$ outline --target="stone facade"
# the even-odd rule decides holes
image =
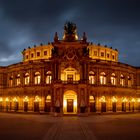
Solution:
[[[83,37],[80,41],[75,31],[71,32],[65,31],[63,39],[59,41],[57,33],[56,33],[54,38],[54,42],[50,43],[47,45],[33,46],[35,47],[23,50],[23,62],[22,62],[4,67],[0,67],[0,110],[3,111],[47,112],[51,113],[58,112],[61,114],[70,113],[75,114],[84,113],[89,114],[93,112],[99,112],[140,111],[140,68],[132,66],[118,62],[118,50],[114,50],[108,47],[94,44],[87,42],[87,38],[84,32]]]

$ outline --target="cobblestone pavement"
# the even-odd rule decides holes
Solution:
[[[20,114],[16,114],[0,113],[0,140],[139,140],[140,138],[140,132],[139,134],[140,126],[140,113],[135,114],[107,115],[97,115],[85,117],[79,117],[75,116],[67,117],[54,117],[46,115],[42,115]]]
[[[44,140],[48,140],[46,139],[53,140],[96,140],[96,139],[91,130],[87,127],[86,123],[79,121],[81,120],[77,117],[62,117],[64,118],[60,118],[62,119],[54,125],[53,126],[50,130],[45,136],[43,139]]]

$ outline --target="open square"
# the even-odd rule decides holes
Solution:
[[[131,140],[136,140],[140,139],[140,132],[139,134],[140,126],[140,113],[133,114],[103,115],[94,115],[86,117],[70,116],[59,117],[55,117],[47,115],[22,114],[0,113],[0,139],[3,140],[126,140],[124,139]]]

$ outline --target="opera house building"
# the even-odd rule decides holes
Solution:
[[[67,22],[64,26],[64,33],[63,37],[59,38],[57,33],[55,33],[53,42],[46,44],[48,45],[41,44],[38,46],[29,47],[22,51],[23,61],[18,63],[7,66],[0,66],[0,111],[5,112],[41,112],[45,113],[52,114],[56,112],[62,114],[86,114],[110,112],[135,112],[140,111],[140,67],[136,67],[121,63],[118,59],[119,54],[118,50],[111,47],[105,46],[99,44],[95,44],[88,41],[85,33],[83,33],[82,38],[79,39],[76,31],[77,29],[76,24],[71,22]]]

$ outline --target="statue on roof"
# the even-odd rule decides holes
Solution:
[[[70,22],[66,22],[64,26],[64,30],[66,34],[75,34],[76,32],[76,30],[77,28],[75,23],[68,21]]]
[[[63,39],[66,41],[74,41],[78,39],[77,32],[76,34],[77,27],[75,23],[69,21],[65,23],[64,26],[64,34]]]

